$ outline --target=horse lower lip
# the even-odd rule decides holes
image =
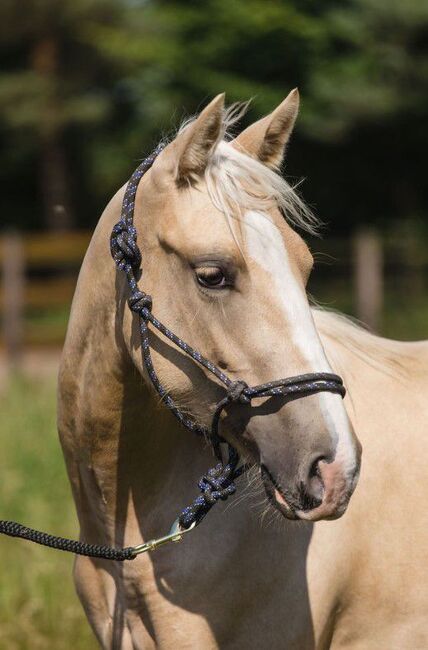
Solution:
[[[280,510],[283,515],[289,518],[295,519],[304,518],[306,514],[310,515],[310,513],[320,507],[322,503],[322,496],[324,492],[324,485],[319,477],[320,484],[319,488],[322,493],[321,498],[302,493],[296,502],[292,497],[290,502],[284,495],[278,484],[265,465],[261,464],[261,468],[263,481],[267,495],[272,505]]]
[[[272,505],[280,510],[283,515],[294,520],[296,518],[293,507],[289,504],[285,498],[281,493],[269,471],[264,465],[261,465],[261,469],[264,485],[268,498]]]
[[[296,513],[294,507],[290,505],[278,489],[274,487],[274,488],[269,491],[267,488],[267,492],[268,498],[274,508],[278,510],[284,517],[288,519],[295,520],[299,518]]]
[[[278,502],[282,505],[288,509],[290,509],[290,507],[286,500],[285,499],[279,491],[279,490],[275,488],[274,491],[274,496],[277,502]]]

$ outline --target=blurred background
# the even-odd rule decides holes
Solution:
[[[216,94],[225,90],[229,102],[254,99],[243,126],[273,109],[295,85],[301,90],[302,108],[284,170],[290,181],[304,180],[299,191],[325,224],[322,239],[309,241],[317,262],[309,289],[317,303],[352,314],[383,335],[408,340],[428,337],[428,193],[425,158],[428,147],[428,4],[422,0],[103,0],[2,0],[0,7],[0,139],[2,155],[0,170],[2,205],[0,228],[0,405],[1,461],[0,516],[69,536],[76,535],[76,523],[55,429],[55,374],[78,270],[93,228],[106,203],[163,135],[170,134],[183,118],[199,110]],[[95,648],[73,591],[70,558],[20,542],[1,539],[0,648]]]

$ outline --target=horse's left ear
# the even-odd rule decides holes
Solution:
[[[283,102],[270,114],[251,125],[240,134],[231,144],[251,156],[256,158],[268,166],[274,169],[278,169],[282,163],[285,153],[285,148],[294,126],[295,121],[297,117],[299,106],[299,93],[297,87],[289,93],[289,94]]]

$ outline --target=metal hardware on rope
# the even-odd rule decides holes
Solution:
[[[150,551],[156,550],[158,547],[170,542],[177,542],[181,541],[183,536],[192,530],[196,526],[195,522],[187,528],[183,528],[180,523],[179,519],[176,519],[173,524],[168,535],[160,538],[154,539],[140,545],[132,547],[135,556]]]
[[[235,447],[223,439],[219,433],[219,425],[222,412],[229,404],[236,403],[250,405],[254,398],[281,396],[290,401],[324,391],[345,395],[342,379],[337,375],[329,373],[314,373],[276,380],[252,387],[242,380],[233,381],[211,362],[171,331],[152,314],[152,297],[139,289],[135,274],[141,271],[142,256],[137,243],[137,232],[133,222],[135,199],[139,182],[164,147],[160,144],[152,155],[145,159],[133,173],[125,190],[120,221],[114,226],[110,240],[111,254],[118,268],[125,273],[130,292],[128,303],[130,310],[139,315],[142,359],[152,384],[162,400],[183,426],[195,433],[208,436],[211,440],[215,454],[220,462],[200,479],[198,485],[201,493],[192,504],[185,508],[174,523],[168,535],[135,546],[122,549],[87,543],[55,536],[29,528],[15,522],[0,520],[0,534],[22,538],[46,546],[82,555],[118,561],[134,560],[139,554],[154,550],[165,543],[181,541],[183,535],[196,527],[215,504],[236,492],[235,480],[249,468],[246,464],[239,467],[239,455]],[[215,407],[210,429],[190,418],[179,409],[159,380],[152,361],[148,331],[148,322],[196,362],[217,378],[226,388],[226,395]],[[220,444],[225,443],[229,449],[227,463],[223,463]]]

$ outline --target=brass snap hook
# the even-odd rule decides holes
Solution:
[[[185,534],[189,532],[195,528],[197,522],[193,522],[187,529],[181,527],[178,519],[176,519],[167,535],[162,537],[150,540],[140,545],[134,547],[133,550],[134,554],[137,555],[150,551],[152,551],[161,546],[170,542],[180,542]]]

